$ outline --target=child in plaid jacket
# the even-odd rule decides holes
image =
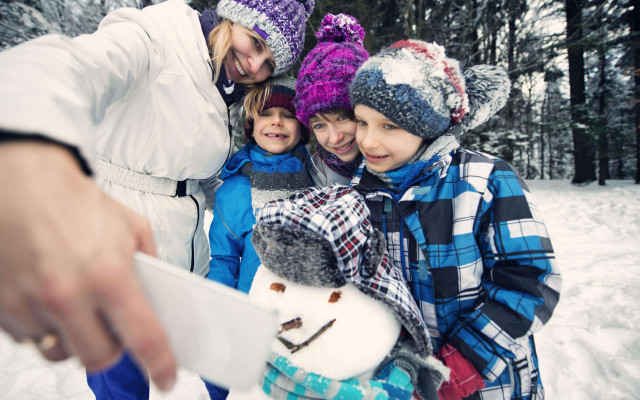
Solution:
[[[457,61],[446,57],[443,48],[437,44],[411,40],[398,42],[367,61],[358,71],[350,88],[350,98],[358,122],[357,143],[365,159],[351,183],[366,199],[374,226],[384,232],[391,257],[402,270],[430,331],[436,354],[451,370],[451,379],[443,384],[439,392],[441,399],[543,399],[544,394],[532,335],[548,321],[558,301],[561,282],[549,236],[527,187],[511,164],[486,154],[460,148],[458,138],[464,132],[486,121],[504,105],[508,96],[510,84],[505,71],[496,67],[480,65],[461,73]]]

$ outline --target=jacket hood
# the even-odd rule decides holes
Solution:
[[[252,143],[248,143],[233,155],[231,157],[224,166],[219,178],[223,180],[231,176],[241,173],[241,169],[243,165],[247,163],[252,161],[250,153],[251,148],[256,145]]]

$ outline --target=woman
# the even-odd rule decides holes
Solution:
[[[303,46],[304,25],[313,7],[313,1],[273,0],[221,0],[216,15],[225,21],[218,30],[214,12],[200,15],[179,0],[172,0],[140,10],[122,8],[106,16],[95,33],[71,39],[51,34],[0,53],[0,118],[2,166],[0,181],[13,186],[0,197],[2,226],[19,235],[18,245],[3,229],[1,254],[0,325],[17,340],[32,339],[42,344],[45,337],[55,337],[39,348],[47,358],[57,360],[76,354],[89,370],[101,369],[114,361],[123,345],[149,370],[151,378],[170,388],[175,377],[175,364],[156,318],[151,314],[130,269],[132,252],[139,249],[203,276],[207,274],[209,253],[207,236],[202,228],[205,198],[212,196],[218,184],[215,177],[228,157],[233,145],[230,132],[244,88],[286,71],[297,59]],[[94,175],[102,189],[129,209],[122,209],[89,183],[80,171]],[[144,223],[129,211],[142,215],[150,225],[153,241]]]

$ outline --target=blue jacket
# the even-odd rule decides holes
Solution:
[[[251,241],[252,233],[255,222],[255,211],[252,205],[252,195],[250,178],[243,174],[242,168],[247,162],[259,163],[263,170],[272,170],[276,172],[284,165],[284,161],[293,157],[291,153],[252,160],[252,150],[255,144],[249,143],[232,156],[222,170],[220,177],[224,182],[217,191],[213,211],[214,217],[209,230],[209,239],[211,251],[210,269],[208,278],[247,293],[251,286],[255,274],[261,263]],[[302,149],[308,158],[308,154],[303,146],[299,144],[295,149]],[[286,183],[281,186],[275,189],[285,189]],[[287,192],[282,190],[278,193]]]
[[[381,181],[361,166],[351,184],[364,195],[372,214],[372,224],[386,234],[388,251],[395,262],[400,264],[434,338],[436,350],[447,341],[457,347],[485,378],[486,388],[470,397],[485,399],[535,399],[544,397],[532,334],[548,321],[558,301],[561,282],[548,234],[527,187],[510,164],[485,154],[462,149],[457,149],[424,170],[403,193],[395,193],[385,188]]]

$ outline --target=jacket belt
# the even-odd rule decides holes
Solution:
[[[190,179],[179,181],[168,178],[158,177],[134,171],[97,158],[95,166],[95,172],[97,176],[106,181],[132,189],[154,194],[175,197],[183,197],[191,195],[197,191],[199,184],[199,180],[194,179]]]

